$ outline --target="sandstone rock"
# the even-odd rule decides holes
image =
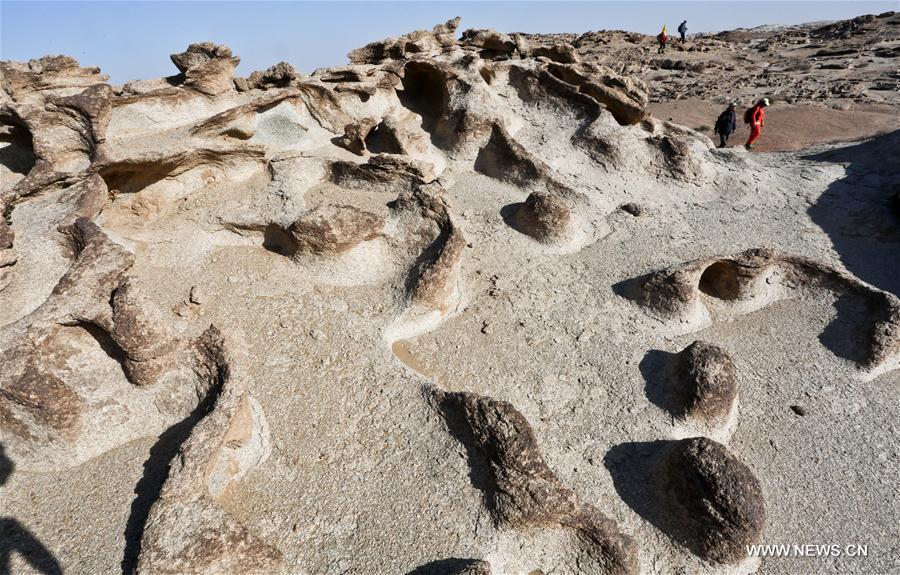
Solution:
[[[234,69],[240,62],[240,58],[232,56],[231,50],[223,45],[217,45],[210,42],[190,44],[185,52],[171,55],[171,60],[185,77],[184,85],[208,95],[217,95],[232,89]]]
[[[460,21],[458,17],[443,24],[436,25],[431,32],[420,30],[399,37],[371,43],[361,48],[351,51],[348,56],[351,61],[356,64],[365,63],[377,64],[389,59],[401,59],[411,54],[433,54],[438,53],[456,44],[455,33]]]
[[[395,192],[395,193],[413,189],[418,186],[432,181],[435,177],[433,165],[422,161],[391,154],[376,154],[369,157],[368,161],[362,164],[346,161],[336,161],[331,163],[331,172],[334,183],[343,187],[368,191]]]
[[[565,238],[570,229],[571,221],[571,213],[565,202],[556,196],[541,192],[532,192],[516,213],[516,223],[519,230],[541,242],[554,242]]]
[[[25,429],[16,423],[13,410],[17,408],[26,411],[39,425],[45,425],[70,435],[76,430],[84,408],[84,402],[71,388],[31,358],[26,362],[24,371],[18,376],[4,382],[0,380],[0,429],[16,432]],[[0,365],[5,369],[12,369],[13,363],[12,358],[8,355],[0,360]]]
[[[735,563],[747,557],[745,546],[760,543],[766,520],[765,504],[760,484],[749,468],[738,460],[722,445],[706,438],[683,439],[676,444],[670,456],[667,468],[669,490],[692,551],[707,560],[718,563]]]
[[[280,567],[282,560],[281,554],[228,515],[224,510],[207,499],[197,498],[178,505],[167,506],[164,511],[155,513],[147,525],[144,538],[142,542],[140,559],[136,571],[138,575],[161,574],[178,575],[187,573],[197,575],[213,575],[223,573],[247,574],[271,572]]]
[[[242,90],[253,89],[264,89],[286,87],[299,77],[291,64],[283,61],[263,71],[255,71],[248,77],[246,85],[242,85]]]
[[[296,250],[301,253],[310,253],[322,255],[339,255],[347,251],[361,242],[370,240],[379,236],[384,225],[383,217],[346,205],[329,205],[318,207],[304,214],[290,226],[287,230],[295,242]]]
[[[701,341],[696,341],[679,353],[676,360],[676,377],[681,399],[681,410],[676,415],[690,419],[721,420],[727,416],[737,395],[737,384],[736,369],[727,351],[717,345]]]
[[[492,30],[475,30],[471,29],[463,32],[460,43],[464,45],[480,49],[483,57],[489,58],[499,56],[507,56],[513,53],[516,49],[516,42],[509,35]]]
[[[579,62],[579,58],[575,49],[572,45],[565,43],[556,43],[549,45],[543,45],[535,46],[531,51],[531,55],[536,58],[546,58],[553,61],[566,64]]]
[[[608,109],[620,124],[627,125],[636,124],[645,118],[648,99],[648,88],[641,80],[620,75],[607,68],[592,64],[573,64],[549,63],[547,69],[550,74],[572,86],[578,93],[589,96]]]
[[[584,543],[586,551],[607,574],[634,575],[638,572],[636,549],[631,538],[619,532],[614,523],[592,506],[580,502],[575,494],[563,485],[546,463],[530,424],[511,404],[466,392],[437,392],[436,397],[451,430],[462,443],[482,457],[490,475],[488,484],[484,486],[490,509],[499,524],[522,529],[557,526],[571,529]]]
[[[197,393],[211,409],[196,425],[179,451],[159,496],[150,511],[143,533],[136,572],[140,574],[161,573],[194,573],[198,574],[271,572],[281,569],[283,560],[281,553],[252,533],[228,514],[215,500],[252,467],[260,464],[268,455],[269,445],[268,432],[260,410],[254,408],[247,391],[246,355],[238,347],[233,336],[227,336],[212,325],[192,345],[191,366],[197,378]]]
[[[485,457],[490,467],[491,482],[490,507],[498,523],[518,527],[546,525],[558,522],[560,517],[573,514],[577,506],[577,499],[571,491],[566,489],[546,464],[531,427],[525,418],[511,404],[467,393],[448,393],[441,397],[441,404],[449,413],[449,418],[458,417],[464,421],[466,429],[457,431],[471,435],[464,442],[473,444]],[[451,425],[460,425],[460,421]]]
[[[368,118],[346,125],[344,129],[344,134],[336,143],[342,147],[360,156],[364,155],[366,150],[366,138],[371,131],[377,124],[376,120],[369,118]]]
[[[172,366],[171,354],[175,349],[177,342],[165,327],[165,323],[156,309],[138,290],[133,281],[127,280],[114,291],[112,298],[112,328],[110,335],[119,346],[125,355],[124,367],[130,380],[137,385],[148,385],[154,383],[161,374]]]
[[[563,194],[570,191],[566,185],[560,182],[551,169],[541,160],[529,152],[500,125],[493,125],[489,141],[479,152],[475,162],[475,170],[489,176],[527,189],[535,187],[542,187],[547,190]]]

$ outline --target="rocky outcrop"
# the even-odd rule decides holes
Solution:
[[[289,86],[299,76],[291,64],[283,61],[263,71],[255,71],[246,79],[240,78],[234,79],[235,87],[240,91],[246,91],[254,89],[260,89],[264,90],[272,88],[283,88]]]
[[[359,163],[347,161],[336,161],[331,163],[331,176],[335,184],[351,189],[382,192],[399,193],[412,190],[423,184],[431,182],[435,177],[433,166],[425,162],[394,154],[376,154],[369,157],[365,163]]]
[[[617,121],[623,125],[636,124],[645,118],[648,99],[648,89],[645,83],[638,79],[621,75],[608,68],[593,64],[575,64],[549,63],[546,69],[549,74],[559,82],[554,82],[556,89],[574,92],[592,99],[611,112]]]
[[[0,407],[0,427],[17,435],[22,444],[12,445],[17,450],[42,444],[74,441],[80,438],[81,421],[107,411],[114,409],[104,402],[86,401],[77,391],[72,382],[81,378],[80,372],[57,358],[76,353],[67,346],[64,329],[83,330],[97,341],[102,351],[120,363],[125,377],[135,386],[152,386],[175,367],[177,340],[167,328],[154,305],[142,295],[127,273],[133,262],[133,256],[109,239],[95,224],[81,217],[67,230],[75,257],[70,269],[59,281],[45,302],[29,314],[0,332]]]
[[[456,44],[455,32],[460,22],[458,17],[443,24],[436,25],[430,32],[422,30],[413,32],[402,36],[371,43],[361,48],[351,51],[348,56],[351,62],[358,64],[364,63],[377,64],[389,59],[398,60],[414,54],[431,55],[439,53]]]
[[[209,413],[196,425],[171,466],[158,500],[154,503],[144,529],[136,572],[140,574],[159,573],[191,573],[195,574],[271,572],[282,565],[281,553],[245,528],[216,503],[216,499],[248,471],[265,460],[269,452],[268,431],[260,409],[247,391],[245,358],[217,327],[211,326],[194,342],[192,356],[193,370],[197,377],[198,392],[210,407]]]
[[[376,120],[369,118],[363,118],[362,120],[346,125],[344,129],[344,134],[336,142],[336,144],[355,154],[362,156],[366,151],[366,139],[370,132],[374,129],[377,124]]]
[[[240,58],[233,56],[231,51],[227,46],[215,44],[211,42],[203,42],[189,45],[185,52],[170,55],[172,61],[184,77],[184,86],[208,95],[214,96],[233,89],[233,82],[234,70],[240,62]]]
[[[631,282],[626,292],[653,313],[690,326],[701,326],[708,321],[707,304],[738,314],[760,308],[799,289],[823,289],[858,300],[867,310],[867,317],[860,322],[860,350],[850,354],[869,377],[900,366],[900,300],[895,296],[862,282],[852,275],[812,259],[790,255],[767,249],[752,249],[730,257],[700,259],[655,272]]]
[[[566,194],[571,192],[570,188],[562,182],[547,164],[527,150],[500,125],[494,125],[491,130],[490,137],[486,144],[479,152],[475,162],[475,170],[486,175],[526,189],[538,188],[560,194]]]
[[[746,546],[760,543],[766,520],[765,504],[759,482],[747,466],[736,459],[724,446],[706,438],[683,439],[675,445],[669,457],[667,472],[668,488],[690,549],[704,559],[718,563],[735,563],[747,557]]]
[[[463,232],[451,214],[449,202],[439,182],[425,186],[421,186],[410,192],[400,194],[393,206],[398,213],[414,214],[429,224],[426,228],[418,233],[434,234],[430,244],[420,256],[410,275],[408,282],[409,287],[407,295],[412,305],[440,311],[442,314],[447,312],[458,291],[461,263],[466,242]]]

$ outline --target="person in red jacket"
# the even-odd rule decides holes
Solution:
[[[750,116],[749,120],[751,132],[745,145],[746,150],[750,150],[754,148],[752,144],[761,136],[761,129],[764,125],[765,119],[765,112],[764,108],[770,105],[770,102],[768,98],[762,98],[749,112]]]

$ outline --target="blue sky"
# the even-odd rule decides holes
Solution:
[[[458,15],[462,17],[461,28],[493,28],[508,32],[582,32],[601,29],[623,29],[655,34],[665,22],[671,31],[686,17],[691,32],[729,29],[776,23],[793,23],[836,19],[900,9],[899,1],[753,1],[533,2],[377,2],[45,2],[0,0],[0,60],[26,60],[48,54],[68,54],[85,64],[99,66],[117,84],[131,79],[162,77],[178,72],[167,55],[184,50],[189,43],[208,40],[228,45],[243,60],[237,72],[242,76],[285,59],[301,71],[346,63],[347,51],[371,41],[431,26]]]

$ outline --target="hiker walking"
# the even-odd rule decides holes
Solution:
[[[720,143],[719,148],[725,148],[729,137],[736,129],[736,103],[732,102],[717,118],[714,128],[714,133],[719,134]]]
[[[667,29],[666,25],[663,25],[661,33],[657,37],[659,44],[658,53],[664,53],[665,51],[667,40]]]
[[[688,29],[687,26],[687,22],[685,19],[679,26],[677,30],[679,33],[681,37],[681,42],[683,45],[686,41],[686,34]]]
[[[764,125],[765,119],[765,112],[764,108],[770,105],[769,98],[763,98],[753,107],[748,109],[744,115],[744,122],[750,125],[750,134],[744,148],[749,150],[754,149],[753,142],[757,140],[761,134],[761,129]]]

